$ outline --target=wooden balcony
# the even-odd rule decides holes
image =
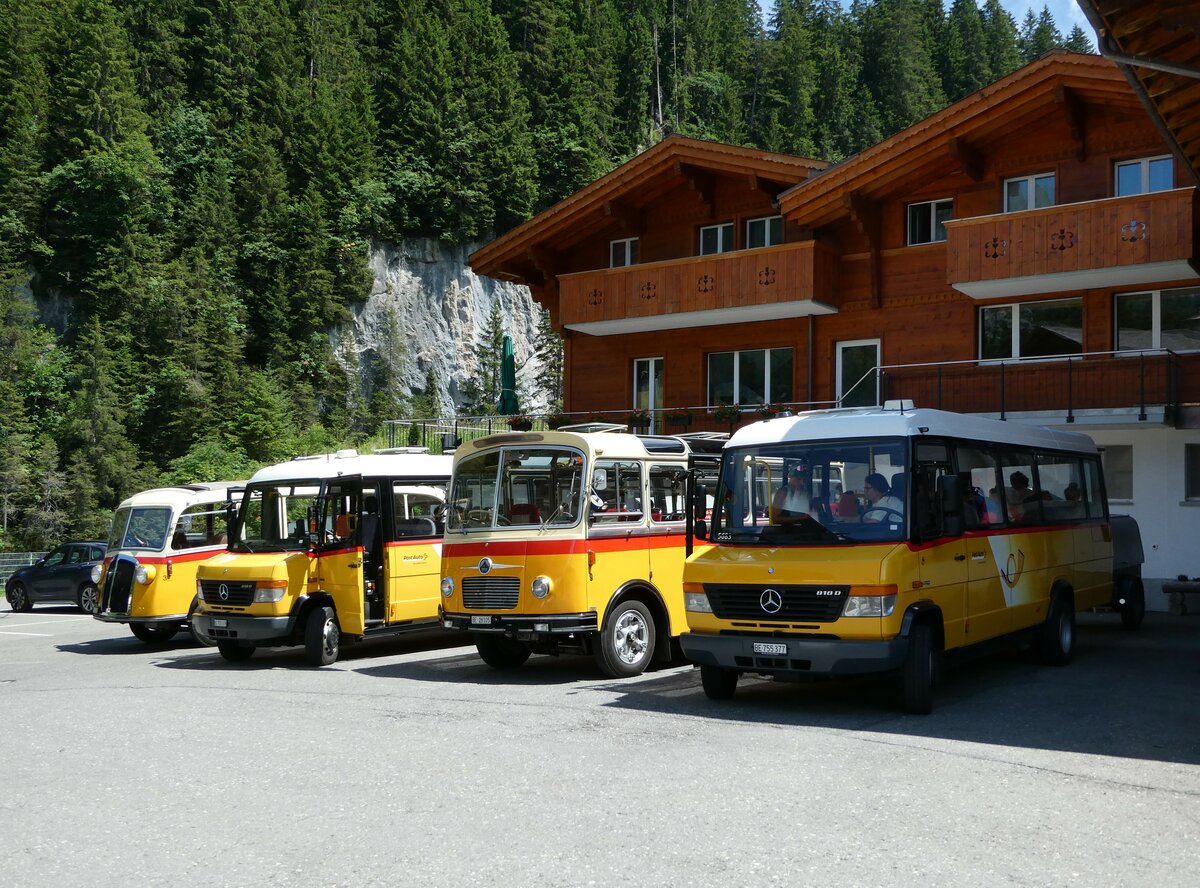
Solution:
[[[983,299],[1069,291],[1097,287],[1140,286],[1199,277],[1195,253],[1195,188],[1184,189],[1056,206],[1041,209],[948,221],[947,225],[947,283],[968,296]]]
[[[565,327],[593,335],[605,335],[728,324],[835,313],[835,254],[829,246],[811,240],[708,256],[669,260],[559,276],[561,322]]]

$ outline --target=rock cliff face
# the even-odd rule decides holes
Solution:
[[[467,258],[480,244],[449,245],[432,239],[407,239],[398,244],[373,243],[368,262],[375,278],[369,300],[353,308],[352,328],[332,331],[336,351],[348,365],[361,364],[366,356],[379,351],[386,334],[390,308],[402,327],[404,345],[403,366],[399,374],[408,395],[422,391],[428,370],[432,367],[438,382],[442,416],[454,415],[462,401],[461,386],[478,373],[477,352],[494,302],[499,302],[506,333],[513,338],[523,412],[540,412],[547,408],[534,382],[541,370],[533,353],[539,313],[527,287],[478,276],[468,267]]]

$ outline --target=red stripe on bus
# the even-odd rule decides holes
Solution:
[[[685,547],[685,536],[662,534],[620,538],[554,540],[540,541],[536,540],[518,541],[457,543],[445,542],[443,548],[443,557],[490,557],[563,555],[584,554],[589,550],[601,552],[629,551],[639,549],[658,549],[681,548]]]

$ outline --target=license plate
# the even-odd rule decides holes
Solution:
[[[757,654],[778,655],[787,654],[787,645],[782,643],[765,643],[757,642],[753,644],[753,652]]]
[[[212,624],[214,628],[227,628],[227,620],[219,618],[213,618]]]
[[[492,617],[489,615],[472,615],[470,619],[472,625],[490,625],[492,621]]]

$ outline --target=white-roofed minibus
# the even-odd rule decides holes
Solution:
[[[446,486],[450,478],[451,457],[404,450],[364,455],[352,450],[296,459],[260,470],[247,484],[241,507],[231,528],[228,550],[202,564],[197,577],[198,608],[192,619],[195,634],[215,644],[225,660],[247,660],[257,647],[301,645],[311,666],[329,665],[337,659],[342,645],[368,637],[437,628],[439,568]]]
[[[712,545],[691,555],[683,571],[688,631],[680,640],[685,655],[700,667],[704,692],[717,699],[732,697],[740,674],[760,674],[786,680],[894,671],[901,677],[902,702],[909,711],[930,711],[934,679],[943,653],[1016,633],[1029,633],[1045,662],[1065,665],[1074,647],[1076,610],[1116,605],[1127,627],[1139,625],[1145,606],[1140,580],[1140,540],[1131,519],[1110,520],[1098,449],[1086,435],[913,407],[910,402],[890,402],[885,407],[806,412],[756,423],[735,432],[723,451],[711,523],[697,529]],[[1113,576],[1114,526],[1137,554],[1121,560],[1121,573]],[[842,490],[832,491],[821,479],[839,477]],[[802,506],[786,511],[779,505],[790,497]],[[791,482],[797,493],[781,493]]]

